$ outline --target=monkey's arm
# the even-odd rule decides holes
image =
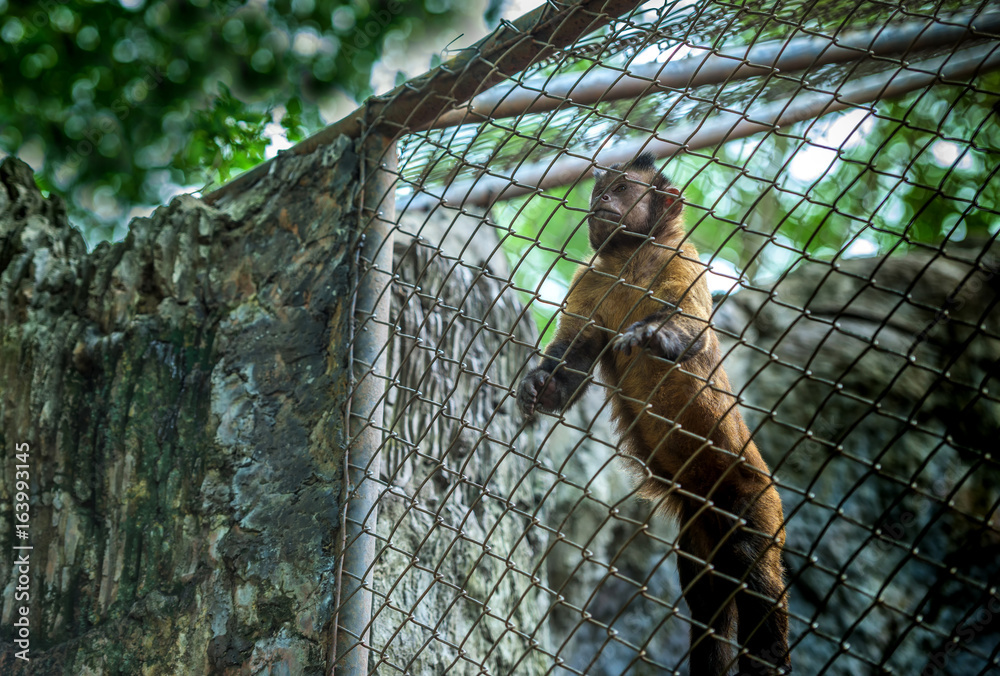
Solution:
[[[653,279],[639,283],[640,287],[646,285],[654,297],[644,304],[649,314],[639,321],[627,326],[612,344],[613,350],[629,354],[636,348],[648,347],[654,355],[676,362],[684,362],[694,357],[709,345],[712,334],[709,320],[713,311],[711,294],[706,280],[707,266],[700,261],[696,249],[687,243],[675,254],[668,247],[658,252],[659,260],[665,261],[658,275]]]
[[[705,347],[710,329],[707,321],[691,314],[683,309],[668,303],[666,307],[631,325],[620,335],[616,338],[612,346],[614,350],[629,354],[636,348],[647,347],[656,355],[672,361],[683,362],[695,356]]]
[[[539,366],[528,373],[522,381],[517,391],[517,402],[523,414],[530,419],[537,411],[548,412],[558,412],[577,401],[589,386],[592,369],[607,342],[607,334],[579,315],[568,313],[561,316],[556,335],[547,347]]]

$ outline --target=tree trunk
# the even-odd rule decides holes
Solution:
[[[350,383],[346,351],[356,264],[358,156],[350,142],[344,139],[311,155],[284,159],[250,191],[212,207],[182,196],[147,219],[135,220],[125,241],[87,251],[80,233],[69,226],[58,198],[42,199],[27,165],[8,157],[0,167],[0,316],[3,328],[0,374],[3,461],[0,465],[0,578],[4,585],[1,672],[34,674],[127,673],[171,674],[242,673],[325,673],[330,636],[345,435],[343,407]],[[24,451],[29,479],[20,489],[29,506],[27,524],[16,518],[16,449]],[[18,568],[13,553],[30,561]]]
[[[376,598],[373,643],[378,656],[371,664],[379,673],[450,674],[510,673],[535,674],[544,672],[543,656],[532,649],[531,642],[547,643],[547,628],[537,612],[545,599],[538,584],[545,571],[535,571],[548,539],[544,530],[532,526],[532,518],[546,518],[538,473],[534,471],[534,446],[518,435],[524,424],[508,395],[510,384],[530,357],[535,334],[530,321],[523,321],[524,305],[495,273],[441,257],[424,240],[397,243],[395,269],[400,281],[393,287],[393,337],[390,358],[387,427],[390,431],[383,474],[390,488],[381,499],[378,531],[382,548],[375,571]]]

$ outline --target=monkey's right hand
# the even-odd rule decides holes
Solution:
[[[694,338],[677,329],[672,323],[664,323],[658,318],[651,321],[647,319],[634,323],[623,333],[616,338],[612,346],[614,350],[629,355],[636,349],[649,348],[653,354],[668,360],[683,362],[697,354],[705,344],[704,334],[697,334]]]
[[[536,368],[527,374],[518,387],[517,396],[517,403],[525,418],[533,418],[536,411],[549,412],[560,410],[563,403],[557,384],[552,373],[541,368]]]

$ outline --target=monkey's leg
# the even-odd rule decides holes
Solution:
[[[613,349],[627,353],[638,347],[648,347],[654,354],[673,361],[684,362],[699,353],[707,343],[708,323],[701,319],[684,315],[678,308],[661,310],[630,326],[614,340]]]
[[[689,559],[682,555],[679,559],[678,565],[683,592],[693,620],[700,624],[707,625],[711,632],[695,624],[691,626],[690,672],[691,676],[726,676],[729,672],[728,666],[733,662],[732,646],[725,639],[731,639],[736,621],[736,604],[732,597],[734,586],[725,583],[706,571],[704,564]]]

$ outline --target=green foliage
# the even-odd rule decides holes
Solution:
[[[570,281],[578,266],[590,258],[586,218],[593,181],[587,181],[569,190],[561,200],[546,196],[501,202],[494,210],[494,216],[501,222],[509,224],[510,234],[504,239],[503,246],[518,286],[540,300],[531,304],[536,322],[543,332],[551,330],[550,320],[568,291]]]
[[[280,121],[280,123],[285,132],[286,138],[291,142],[295,143],[302,140],[307,136],[308,130],[308,126],[303,115],[303,106],[300,99],[296,97],[292,97],[287,102],[285,108],[285,112]]]
[[[174,157],[174,166],[183,170],[188,176],[198,170],[206,160],[222,182],[228,180],[234,171],[240,171],[250,168],[263,161],[268,141],[264,134],[264,129],[271,118],[270,110],[259,112],[247,109],[242,102],[233,97],[228,87],[219,83],[220,94],[214,101],[211,109],[194,111],[194,126],[189,145]]]
[[[1000,95],[1000,73],[978,77],[972,87],[938,85],[898,100],[878,102],[872,113],[860,109],[833,114],[773,133],[730,142],[710,150],[680,154],[663,163],[665,173],[682,189],[687,206],[684,220],[695,245],[720,276],[709,280],[721,291],[741,279],[746,283],[766,285],[806,259],[831,261],[850,256],[899,253],[921,246],[940,246],[942,242],[993,236],[1000,230],[1000,131],[996,119]],[[499,223],[511,230],[503,245],[515,270],[515,280],[528,297],[539,297],[531,306],[543,332],[564,296],[577,265],[590,259],[584,216],[593,182],[586,181],[573,188],[502,203],[494,212]]]
[[[217,183],[261,161],[268,142],[263,131],[273,117],[294,142],[328,124],[319,113],[320,104],[337,96],[358,102],[371,94],[371,73],[387,43],[412,43],[447,29],[464,7],[444,0],[277,0],[265,3],[210,0],[106,0],[43,0],[29,4],[0,0],[0,151],[21,156],[39,169],[39,185],[68,196],[74,220],[85,226],[91,241],[116,236],[132,205],[155,205],[185,186]]]

